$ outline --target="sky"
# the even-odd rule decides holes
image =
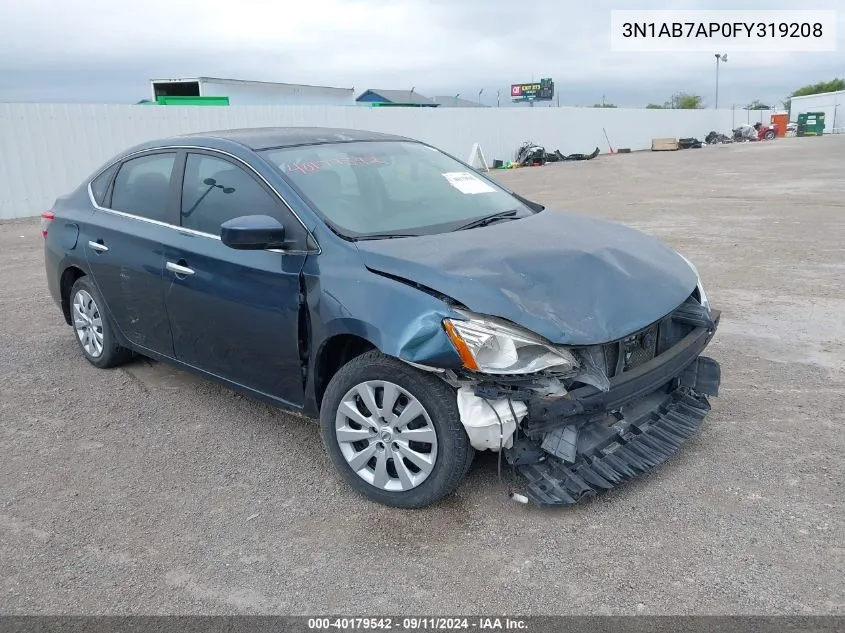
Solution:
[[[628,108],[667,101],[674,92],[683,91],[701,95],[706,106],[713,106],[716,82],[715,57],[710,53],[627,53],[610,51],[610,10],[615,9],[839,9],[837,52],[825,53],[732,53],[719,70],[719,105],[739,107],[755,99],[776,105],[791,91],[806,84],[845,76],[845,0],[732,0],[574,0],[181,0],[0,0],[0,101],[132,103],[150,96],[149,78],[209,76],[354,88],[411,89],[426,95],[456,95],[476,101],[495,106],[499,90],[502,105],[508,104],[510,84],[553,77],[561,105],[591,105],[603,100]]]

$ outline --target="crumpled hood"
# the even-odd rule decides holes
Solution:
[[[487,227],[429,236],[356,242],[366,267],[419,283],[455,299],[474,312],[501,317],[537,333],[556,344],[582,345],[603,343],[621,338],[658,320],[684,302],[696,286],[696,275],[682,258],[664,243],[639,231],[617,223],[547,209],[531,217],[496,223]]]

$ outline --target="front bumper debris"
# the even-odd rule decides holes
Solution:
[[[529,500],[541,507],[574,504],[585,497],[594,496],[659,465],[678,450],[683,443],[695,434],[711,407],[705,395],[700,395],[688,387],[682,386],[670,393],[656,407],[628,426],[622,434],[614,433],[604,444],[587,453],[577,453],[572,464],[554,455],[549,455],[541,462],[516,466],[518,470],[527,480],[527,484],[522,492]]]
[[[710,409],[708,396],[717,396],[722,373],[717,362],[700,354],[714,336],[721,314],[714,310],[703,320],[695,320],[682,313],[675,320],[685,319],[686,327],[672,345],[650,360],[612,378],[607,391],[588,385],[569,392],[565,397],[549,398],[534,397],[528,400],[528,414],[521,424],[520,435],[505,453],[507,460],[525,479],[525,484],[514,492],[541,507],[571,505],[610,489],[663,463],[696,433]]]

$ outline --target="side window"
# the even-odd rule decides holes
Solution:
[[[278,201],[266,190],[244,169],[226,160],[202,154],[188,154],[186,163],[181,204],[181,226],[213,235],[219,235],[221,224],[236,217],[248,215],[269,215],[284,223],[288,216]]]
[[[95,200],[98,205],[103,206],[107,191],[113,177],[118,168],[118,164],[115,164],[104,171],[91,182],[91,190]]]
[[[160,221],[167,221],[167,204],[169,195],[171,174],[175,161],[176,153],[161,153],[131,159],[122,164],[115,179],[110,207],[116,210]]]

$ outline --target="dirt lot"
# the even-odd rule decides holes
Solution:
[[[98,371],[85,362],[46,289],[38,224],[30,220],[0,224],[0,590],[1,613],[489,613],[845,613],[845,527],[843,521],[845,432],[845,139],[844,135],[675,152],[601,156],[594,161],[496,173],[519,192],[551,205],[626,222],[664,239],[698,264],[713,305],[723,310],[722,325],[710,350],[723,366],[723,390],[699,436],[665,466],[598,499],[574,508],[542,511],[510,502],[497,481],[495,459],[479,458],[460,492],[439,506],[412,513],[389,509],[364,501],[339,482],[321,448],[316,426],[184,373],[145,361],[114,371]]]

